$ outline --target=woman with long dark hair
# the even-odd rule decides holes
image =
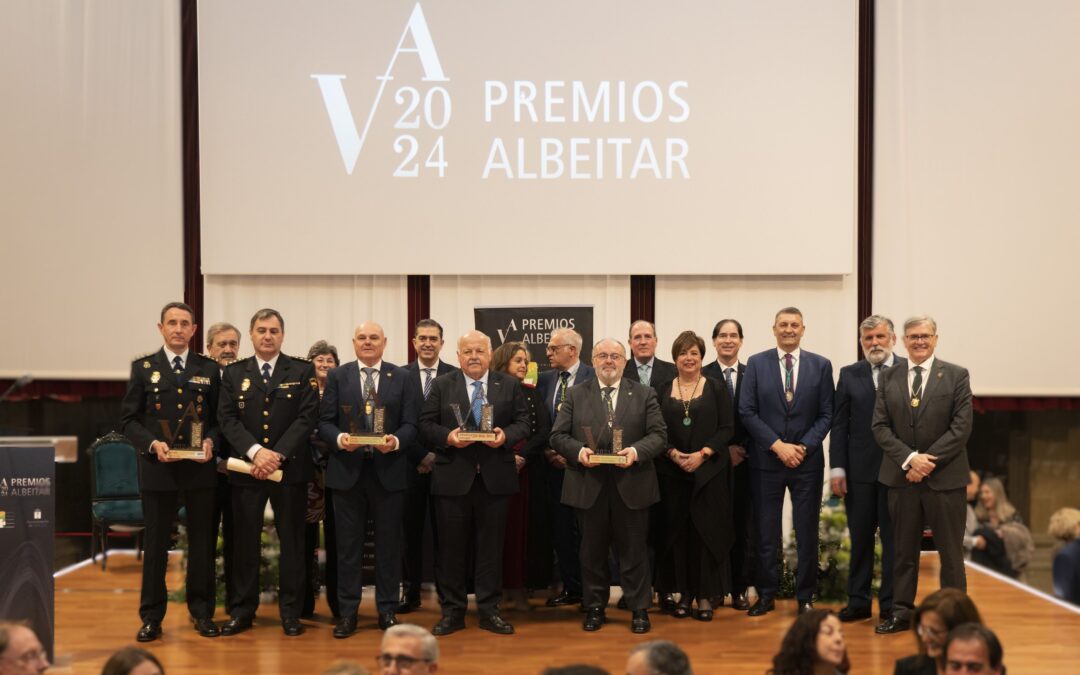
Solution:
[[[779,652],[773,657],[773,668],[767,672],[773,675],[832,675],[849,672],[850,664],[840,621],[834,613],[821,609],[812,609],[798,617],[784,636]]]

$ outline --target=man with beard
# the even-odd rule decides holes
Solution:
[[[844,498],[851,539],[851,563],[847,587],[849,604],[838,613],[839,620],[846,622],[869,618],[872,613],[872,586],[874,562],[875,532],[880,528],[882,544],[882,577],[879,595],[879,606],[882,617],[888,617],[892,604],[893,540],[888,508],[888,488],[878,480],[883,455],[881,448],[874,439],[871,427],[876,396],[883,373],[895,364],[906,366],[906,359],[893,355],[896,338],[892,321],[884,316],[872,315],[861,322],[859,329],[864,359],[841,369],[835,397],[830,454],[832,494]]]

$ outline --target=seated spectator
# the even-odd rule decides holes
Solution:
[[[917,654],[896,660],[894,675],[936,675],[939,663],[943,660],[945,639],[952,628],[964,623],[981,623],[981,618],[977,609],[971,599],[963,592],[957,589],[947,588],[937,591],[926,597],[916,609],[913,620],[916,630]]]
[[[607,671],[599,667],[586,664],[572,664],[567,666],[551,667],[542,671],[541,675],[610,675]]]
[[[392,675],[396,673],[436,673],[439,665],[439,647],[436,639],[428,630],[414,624],[402,623],[390,627],[384,632],[381,643],[381,652],[376,658],[381,675]]]
[[[359,664],[353,661],[342,659],[330,664],[322,673],[322,675],[370,675],[370,671]]]
[[[1080,605],[1080,510],[1073,508],[1061,508],[1050,517],[1049,534],[1065,543],[1064,547],[1059,550],[1053,559],[1053,579],[1054,595],[1073,604]]]
[[[50,666],[45,652],[35,633],[25,623],[0,621],[0,673],[24,674],[41,673],[45,672]]]
[[[949,631],[944,647],[945,654],[944,673],[985,673],[995,675],[1002,675],[1005,671],[1003,663],[1003,649],[997,637],[991,630],[980,624],[972,623],[964,623]]]
[[[779,652],[773,658],[773,668],[767,672],[776,675],[799,675],[812,673],[816,675],[833,675],[837,673],[848,673],[850,666],[841,624],[837,616],[832,612],[821,609],[811,609],[797,618],[783,638]]]
[[[692,675],[692,670],[689,659],[685,652],[673,642],[662,640],[654,640],[641,643],[632,648],[626,666],[626,675]]]
[[[975,507],[981,486],[981,475],[972,469],[969,473],[968,482],[966,489],[966,510],[965,531],[963,539],[963,545],[965,552],[965,556],[970,559],[974,544],[975,533],[979,526],[978,520],[975,514]]]
[[[1002,482],[996,478],[988,478],[983,481],[975,511],[979,526],[975,533],[973,545],[972,561],[1013,578],[1020,578],[1034,553],[1034,544],[1030,533],[1015,508],[1008,500]]]
[[[149,651],[135,646],[129,646],[121,649],[112,655],[105,664],[102,670],[102,675],[164,675],[164,669],[155,655]]]

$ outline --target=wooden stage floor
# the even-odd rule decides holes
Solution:
[[[580,630],[581,615],[576,608],[547,609],[535,598],[532,610],[503,613],[518,629],[514,636],[496,636],[476,628],[476,614],[470,610],[465,631],[440,639],[441,672],[452,674],[479,673],[537,674],[547,666],[583,662],[599,665],[621,675],[629,646],[642,640],[663,638],[677,641],[689,654],[696,673],[764,673],[797,609],[792,601],[778,602],[778,610],[766,616],[752,619],[729,608],[720,609],[710,624],[651,613],[653,632],[641,637],[628,632],[629,613],[613,608],[618,591],[614,589],[608,624],[599,633],[587,634]],[[169,674],[219,672],[250,673],[318,673],[334,659],[349,657],[373,671],[380,638],[373,611],[373,589],[365,588],[359,633],[347,640],[332,639],[332,623],[324,601],[302,637],[286,638],[280,629],[276,607],[261,606],[254,629],[233,638],[202,639],[191,629],[185,605],[170,603],[162,639],[149,645]],[[84,566],[56,578],[57,672],[98,673],[108,656],[122,645],[133,644],[138,627],[140,563],[129,555],[110,555],[107,572],[96,565]],[[1080,613],[969,566],[969,590],[988,624],[1003,640],[1006,664],[1012,673],[1074,672],[1080,662]],[[894,659],[914,652],[914,633],[878,637],[872,630],[876,619],[846,625],[845,632],[854,673],[892,673]],[[938,560],[930,553],[921,560],[920,597],[937,588]],[[438,618],[434,593],[427,593],[422,611],[399,617],[430,628]],[[170,561],[170,586],[180,582],[178,557]]]

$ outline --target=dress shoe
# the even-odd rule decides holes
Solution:
[[[627,610],[628,608],[627,602],[625,597],[620,597],[616,605],[618,609],[623,610]]]
[[[601,608],[591,608],[587,610],[585,618],[582,625],[584,631],[591,632],[598,631],[606,621],[605,611]]]
[[[906,631],[910,629],[910,622],[905,619],[901,619],[891,615],[889,619],[875,627],[875,633],[880,634],[891,634]]]
[[[732,608],[739,611],[747,611],[750,607],[748,596],[745,590],[732,596]]]
[[[210,619],[203,618],[205,619],[193,619],[194,630],[202,637],[216,637],[220,635],[220,631],[217,625]]]
[[[712,621],[714,613],[713,609],[697,609],[693,614],[693,618],[699,621],[706,622]]]
[[[253,624],[252,619],[248,618],[232,617],[229,621],[222,625],[220,631],[222,636],[230,636],[238,634],[251,628]]]
[[[688,604],[683,604],[679,602],[671,613],[672,616],[677,619],[682,619],[687,618],[691,615],[692,607]]]
[[[305,629],[299,618],[288,618],[282,620],[282,627],[283,631],[286,636],[297,636],[302,635]]]
[[[880,609],[879,617],[882,622],[886,621],[892,617],[892,608],[886,609]]]
[[[767,598],[759,597],[758,601],[748,610],[748,615],[753,617],[762,616],[775,609],[775,601],[771,598]]]
[[[550,598],[546,601],[545,606],[550,607],[555,607],[580,604],[582,600],[580,594],[577,595],[570,593],[564,591]]]
[[[403,598],[397,608],[397,613],[408,614],[421,608],[421,600],[419,596],[414,597],[409,597]]]
[[[136,639],[139,642],[150,642],[158,639],[162,633],[161,623],[157,621],[146,621],[141,627],[137,634]]]
[[[332,633],[334,638],[343,639],[353,635],[357,630],[357,617],[355,616],[343,617],[339,619],[334,628]]]
[[[853,607],[849,605],[840,610],[837,616],[841,622],[851,622],[871,618],[872,612],[869,607]]]
[[[464,617],[453,615],[444,615],[436,624],[431,631],[433,635],[437,637],[451,634],[465,628]]]
[[[632,614],[631,625],[631,631],[636,634],[641,634],[649,632],[651,628],[651,625],[647,610],[634,610]]]
[[[514,627],[503,619],[498,613],[492,613],[481,616],[478,624],[479,628],[497,634],[506,635],[514,633]]]
[[[673,594],[669,593],[663,593],[665,594],[660,594],[659,603],[661,613],[668,614],[672,614],[676,608],[676,603]],[[625,606],[620,606],[620,609],[625,609]]]
[[[810,611],[814,608],[812,601],[805,602],[800,602],[798,606],[798,615],[802,615]]]
[[[378,625],[381,630],[386,630],[391,627],[400,623],[397,619],[395,614],[392,610],[391,612],[380,613],[378,619]]]

